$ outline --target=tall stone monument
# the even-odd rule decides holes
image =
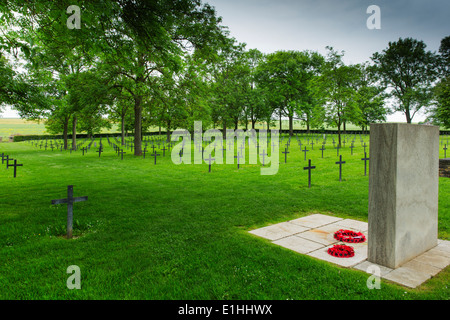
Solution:
[[[437,245],[438,217],[439,128],[435,126],[394,123],[372,124],[370,130],[369,201],[368,224],[368,261],[394,269]]]

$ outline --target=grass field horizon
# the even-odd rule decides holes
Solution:
[[[14,134],[27,135],[46,135],[51,134],[46,131],[45,125],[41,120],[40,124],[35,121],[18,118],[0,118],[0,135],[3,139],[3,141],[7,141],[9,136]],[[113,124],[111,129],[102,129],[101,133],[107,133],[120,134],[120,130],[118,124]],[[305,130],[306,126],[302,124],[298,119],[294,123],[294,130]],[[348,130],[361,130],[361,128],[349,123],[346,128]],[[289,127],[287,120],[282,120],[282,129],[287,131]],[[274,126],[270,128],[274,130],[279,129],[279,122],[278,120],[274,122]],[[157,127],[152,127],[148,129],[151,132],[156,132],[160,129]],[[256,129],[262,129],[264,125],[258,122]],[[327,130],[337,130],[337,128],[331,127],[326,127]],[[162,128],[163,132],[166,129]],[[246,129],[243,126],[242,129]],[[312,127],[311,130],[315,130]],[[445,128],[441,128],[442,131]]]
[[[23,163],[18,169],[18,178],[13,178],[11,169],[0,168],[1,187],[0,192],[0,275],[0,299],[204,299],[272,299],[276,300],[297,299],[450,299],[449,267],[416,289],[409,289],[382,279],[381,290],[369,290],[366,285],[368,275],[361,271],[343,268],[273,245],[268,241],[249,234],[250,230],[316,213],[367,221],[368,195],[368,176],[364,175],[363,149],[358,141],[352,155],[348,145],[340,151],[346,163],[343,168],[343,180],[339,182],[336,151],[329,136],[323,160],[317,146],[307,154],[316,167],[312,174],[312,188],[308,188],[307,171],[302,169],[307,164],[294,139],[291,143],[287,164],[281,152],[279,171],[273,176],[260,175],[261,164],[243,164],[238,170],[236,164],[212,165],[212,172],[208,173],[208,164],[175,165],[168,154],[158,156],[156,166],[153,157],[135,157],[129,149],[122,160],[103,138],[106,150],[99,156],[93,147],[83,156],[81,151],[46,151],[27,142],[0,144],[0,150]],[[450,178],[439,178],[439,239],[450,240]],[[67,185],[74,185],[74,196],[88,196],[90,200],[74,204],[74,239],[65,239],[66,205],[51,205],[51,200],[67,197]],[[68,290],[66,268],[75,264],[81,268],[81,290]]]

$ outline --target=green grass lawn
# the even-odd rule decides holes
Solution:
[[[288,162],[284,164],[284,155],[280,153],[280,166],[277,175],[265,176],[260,174],[261,164],[245,164],[238,170],[236,164],[212,165],[212,172],[208,174],[208,165],[175,165],[168,154],[158,157],[156,166],[152,157],[134,157],[129,148],[122,161],[108,144],[100,158],[93,147],[83,157],[80,151],[75,152],[45,151],[26,142],[0,144],[0,155],[3,151],[24,165],[18,169],[18,177],[13,179],[12,168],[0,167],[0,299],[281,299],[450,299],[450,273],[448,268],[413,291],[382,279],[381,290],[369,290],[366,285],[368,274],[352,269],[347,269],[288,250],[248,233],[253,229],[315,213],[367,221],[368,195],[368,176],[364,176],[363,149],[357,140],[353,156],[347,146],[340,152],[343,156],[343,181],[339,183],[336,151],[328,138],[323,160],[318,145],[307,154],[317,168],[312,173],[312,188],[308,189],[307,163],[294,138],[289,149]],[[450,179],[439,178],[439,238],[450,240]],[[66,198],[67,185],[74,185],[74,196],[89,196],[89,201],[76,203],[74,207],[74,239],[69,240],[64,238],[67,209],[66,205],[51,205],[51,199]],[[81,290],[68,290],[66,269],[72,265],[80,266],[81,273]]]

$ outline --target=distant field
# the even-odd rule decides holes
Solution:
[[[3,139],[3,141],[7,141],[8,137],[13,134],[30,135],[40,135],[49,134],[46,130],[44,123],[39,123],[22,119],[12,118],[0,118],[0,135]],[[109,130],[106,129],[101,132],[105,133],[116,133],[120,131],[117,125],[113,125],[111,129]],[[306,129],[305,125],[302,125],[300,121],[294,121],[294,129]],[[361,130],[361,128],[356,126],[352,124],[348,124],[346,130]],[[287,119],[282,122],[282,129],[287,131],[289,127]],[[261,123],[257,123],[256,129],[262,129],[267,127]],[[279,121],[275,121],[274,126],[269,129],[279,129]],[[158,131],[158,127],[152,127],[149,131]],[[332,130],[337,130],[337,128],[327,127],[327,129]],[[246,129],[243,126],[242,129]],[[165,130],[164,128],[161,130]]]
[[[40,123],[29,121],[22,119],[0,118],[0,137],[3,137],[4,142],[11,134],[32,135],[38,135],[49,134],[46,130],[45,126],[42,122]],[[299,121],[294,121],[294,129],[306,129],[306,126],[301,125]],[[104,130],[105,133],[109,132],[113,133],[119,131],[117,125],[113,125],[112,130]],[[282,129],[286,130],[289,128],[287,119],[286,121],[282,121]],[[349,130],[359,130],[361,129],[353,125],[348,125],[347,128]],[[279,122],[275,121],[275,126],[269,129],[279,129]],[[256,129],[262,129],[264,125],[258,124]],[[152,131],[156,131],[159,129],[155,127],[150,130]]]
[[[28,121],[21,119],[8,119],[0,118],[0,136],[5,140],[12,134],[30,135],[37,134],[47,134],[45,129],[45,125],[42,123],[39,124],[35,122]]]
[[[38,123],[33,121],[29,121],[22,119],[0,118],[0,137],[2,137],[5,142],[9,136],[13,134],[30,135],[39,135],[50,134],[46,130],[44,123]],[[113,125],[112,130],[106,130],[103,132],[117,132],[117,126]]]

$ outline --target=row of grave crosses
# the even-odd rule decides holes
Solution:
[[[6,169],[10,168],[8,167],[12,167],[14,168],[13,173],[14,178],[16,178],[17,174],[17,167],[22,166],[23,166],[23,164],[19,164],[17,163],[17,159],[10,158],[9,156],[3,153],[0,155],[2,159],[2,163],[3,165],[6,161]],[[10,161],[13,161],[11,164]]]

